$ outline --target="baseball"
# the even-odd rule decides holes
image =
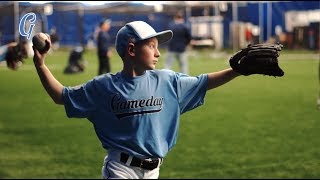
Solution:
[[[34,46],[39,52],[43,52],[47,50],[45,48],[46,46],[45,40],[48,39],[49,39],[49,35],[48,35],[44,33],[40,32],[33,36],[32,41],[32,42]]]

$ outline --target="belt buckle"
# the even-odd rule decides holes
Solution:
[[[131,164],[133,163],[133,160],[131,161],[130,165],[133,166],[140,167],[138,168],[144,169],[151,170],[158,167],[162,164],[162,159],[160,158],[154,160],[152,159],[141,159],[133,157],[133,159],[139,160],[137,161],[140,162],[135,165]]]
[[[149,161],[145,159],[141,160],[139,167],[143,169],[153,170],[148,168],[151,166],[144,167],[142,166],[147,165],[151,164],[149,165],[153,164],[153,160]],[[145,164],[146,163],[148,164]]]
[[[144,160],[141,160],[140,163],[139,168],[142,168]]]

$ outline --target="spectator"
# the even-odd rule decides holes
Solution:
[[[55,50],[57,50],[59,47],[59,36],[57,32],[56,27],[53,27],[50,31],[50,37],[52,45],[52,49]]]
[[[314,50],[315,48],[315,33],[313,29],[311,27],[308,32],[308,48]]]
[[[84,55],[85,49],[83,47],[79,46],[77,47],[75,47],[70,53],[67,66],[64,70],[64,73],[67,74],[71,74],[83,72],[87,64],[87,62],[83,57],[83,53]]]
[[[184,19],[182,12],[178,12],[174,17],[174,21],[169,24],[169,28],[173,31],[174,36],[173,37],[169,42],[167,55],[165,63],[165,68],[167,69],[171,69],[172,64],[175,58],[179,60],[180,70],[182,73],[187,74],[189,73],[188,60],[187,53],[185,52],[186,50],[187,45],[190,43],[191,39],[191,31],[189,27],[185,22]]]
[[[320,62],[319,60],[318,73],[318,80],[319,82],[318,81],[319,85],[319,89],[320,87]],[[319,91],[317,102],[317,106],[320,111],[320,88]]]
[[[247,44],[252,44],[253,42],[253,38],[252,31],[250,23],[248,23],[246,24],[245,33],[245,37]]]
[[[6,61],[7,65],[7,67],[13,70],[17,70],[22,63],[23,63],[23,59],[27,58],[28,57],[27,50],[27,41],[25,41],[23,40],[18,43],[16,42],[12,42],[7,44],[0,47],[0,62],[5,61]]]
[[[110,36],[108,33],[110,29],[111,25],[111,20],[107,19],[108,20],[105,20],[100,23],[100,30],[98,34],[97,40],[98,52],[99,66],[98,71],[98,75],[100,75],[104,73],[108,73],[111,71],[110,62],[109,63],[112,53],[110,47],[112,43],[111,40]]]

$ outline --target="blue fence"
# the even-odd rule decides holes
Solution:
[[[109,18],[116,24],[111,27],[110,34],[115,40],[116,34],[121,26],[118,22],[127,22],[135,20],[142,20],[147,22],[154,27],[156,31],[161,31],[167,28],[171,17],[165,13],[160,13],[142,14],[136,13],[132,15],[120,14],[104,15],[106,14],[88,12],[86,9],[81,17],[77,10],[65,11],[61,11],[53,10],[53,14],[45,17],[45,21],[48,33],[51,28],[55,27],[59,36],[59,41],[61,45],[78,45],[82,43],[87,43],[93,36],[95,29],[103,18]],[[275,34],[274,30],[276,25],[282,26],[282,29],[285,29],[285,18],[284,14],[288,11],[295,10],[309,10],[320,9],[320,5],[319,1],[295,1],[273,2],[261,2],[263,9],[263,31],[267,33],[267,26],[268,18],[271,18],[272,26],[271,36]],[[0,15],[0,25],[1,45],[14,40],[14,14],[12,13]],[[238,8],[238,21],[251,22],[252,24],[259,25],[259,3],[252,3],[248,2],[246,6],[242,6]],[[223,25],[224,29],[224,47],[228,47],[229,35],[229,25],[233,20],[231,3],[228,3],[228,9],[224,16]],[[266,16],[268,3],[271,3],[272,11],[272,16]],[[35,5],[23,2],[19,2],[19,5],[28,6],[35,6]],[[267,34],[264,32],[263,40],[267,40]],[[75,3],[59,3],[69,5]],[[36,18],[43,19],[43,15]],[[24,14],[20,14],[19,20],[23,15]],[[4,5],[0,2],[0,7]],[[213,14],[216,12],[209,12]],[[196,14],[198,12],[192,12]]]

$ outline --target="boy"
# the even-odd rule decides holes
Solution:
[[[55,103],[64,105],[68,117],[85,118],[92,122],[97,135],[103,146],[108,152],[103,164],[102,173],[102,178],[150,178],[155,179],[159,177],[160,166],[167,153],[176,143],[180,114],[193,109],[203,104],[206,91],[226,83],[240,75],[230,68],[217,72],[204,74],[194,77],[168,70],[156,70],[155,68],[160,56],[158,45],[171,39],[173,35],[171,29],[157,33],[151,26],[142,21],[134,21],[127,24],[118,31],[116,39],[116,49],[123,62],[123,71],[113,74],[108,73],[98,76],[78,87],[66,87],[56,80],[44,63],[45,54],[40,54],[35,48],[34,63],[42,84]],[[47,44],[49,49],[51,45],[49,40]]]

